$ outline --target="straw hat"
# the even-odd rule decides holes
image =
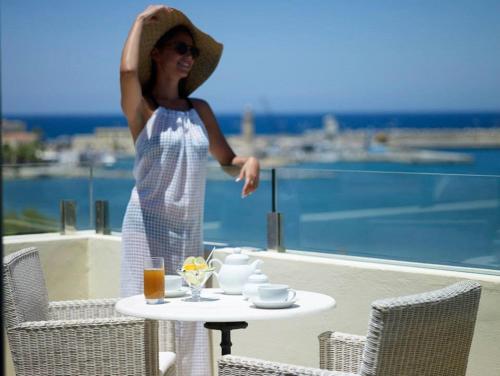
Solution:
[[[158,16],[158,22],[144,25],[141,36],[139,59],[139,79],[143,87],[150,80],[152,65],[150,55],[156,43],[163,34],[172,28],[179,25],[184,25],[191,31],[194,43],[200,50],[200,54],[196,59],[186,81],[185,87],[186,95],[190,94],[202,84],[214,71],[220,59],[223,49],[223,45],[214,40],[212,37],[195,27],[189,19],[180,11],[172,8],[168,8],[168,12],[161,12]]]

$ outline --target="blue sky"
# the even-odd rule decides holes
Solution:
[[[216,72],[193,96],[206,99],[218,113],[240,113],[245,105],[250,105],[258,112],[292,112],[441,111],[500,110],[500,1],[426,1],[334,1],[330,0],[290,1],[192,1],[184,0],[167,3],[186,13],[196,25],[224,44],[224,54]],[[2,108],[6,114],[66,114],[70,113],[115,114],[120,113],[118,73],[121,50],[133,20],[150,2],[133,0],[67,1],[45,0],[3,0],[1,4],[1,32]]]

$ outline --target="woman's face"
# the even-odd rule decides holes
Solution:
[[[152,53],[152,57],[156,63],[157,69],[163,73],[167,77],[180,80],[181,79],[187,77],[194,63],[191,47],[194,47],[193,39],[188,33],[180,32],[176,34],[159,50],[155,48]],[[180,52],[186,52],[183,54]]]

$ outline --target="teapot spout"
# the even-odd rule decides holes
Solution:
[[[254,272],[257,268],[261,268],[260,267],[263,263],[263,261],[259,259],[256,260],[252,263],[250,264],[252,272],[253,270]]]

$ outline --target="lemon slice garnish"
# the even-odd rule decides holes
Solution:
[[[183,264],[183,266],[190,264],[194,264],[196,259],[195,257],[191,256],[186,258]]]
[[[208,269],[208,266],[206,262],[203,257],[197,257],[194,262],[195,267],[196,265],[196,270],[204,270]]]

